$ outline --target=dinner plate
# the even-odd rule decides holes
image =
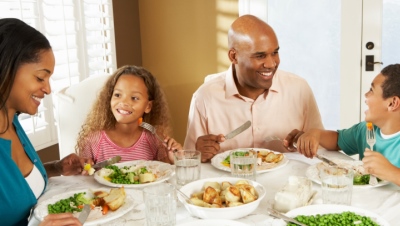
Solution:
[[[105,179],[101,176],[100,175],[100,171],[95,172],[94,177],[95,180],[101,184],[113,187],[122,187],[122,186],[126,188],[140,188],[156,184],[161,183],[168,179],[173,175],[174,171],[174,166],[167,163],[162,162],[158,161],[152,161],[136,160],[134,161],[125,162],[121,163],[113,164],[121,168],[121,167],[126,166],[135,166],[139,165],[141,166],[145,166],[150,170],[157,175],[157,179],[153,182],[141,184],[119,184],[113,183]]]
[[[220,219],[206,219],[202,220],[197,220],[185,223],[179,224],[176,226],[205,226],[203,225],[212,226],[248,226],[247,224],[232,220]]]
[[[306,177],[307,177],[313,181],[318,184],[321,184],[321,180],[319,176],[318,164],[320,164],[321,163],[317,163],[308,167],[306,170]],[[389,182],[384,180],[380,180],[377,185],[373,186],[368,184],[364,185],[353,185],[353,188],[373,188],[383,186],[388,184]]]
[[[359,208],[351,206],[342,205],[328,204],[321,204],[319,205],[311,205],[298,208],[292,210],[286,213],[285,215],[293,218],[299,215],[311,215],[322,214],[337,213],[341,213],[346,211],[350,211],[362,216],[367,216],[369,217],[375,222],[381,226],[389,226],[389,223],[384,219],[375,213]]]
[[[101,224],[118,218],[122,216],[134,208],[135,205],[134,200],[130,195],[126,195],[125,202],[121,207],[114,211],[109,210],[106,215],[102,215],[101,211],[96,209],[91,211],[84,225],[89,226]],[[48,205],[53,204],[62,199],[65,199],[70,197],[77,193],[86,192],[86,194],[92,194],[92,190],[91,192],[90,189],[82,189],[84,190],[79,190],[67,192],[59,195],[54,196],[51,198],[43,201],[38,204],[34,211],[34,215],[37,220],[42,221],[44,217],[48,215]],[[103,190],[109,192],[110,188],[95,188],[97,189],[91,189],[95,191],[99,190]],[[74,213],[75,216],[78,217],[80,213]]]
[[[229,155],[232,150],[228,150],[226,151],[218,154],[214,156],[211,160],[211,164],[216,168],[225,171],[229,172],[231,171],[230,167],[228,167],[222,164],[222,161]],[[276,163],[266,164],[262,166],[261,170],[259,165],[256,173],[263,173],[273,171],[283,167],[284,166],[289,162],[289,159],[283,154],[283,158],[280,162]],[[270,151],[272,150],[260,148],[240,148],[240,150],[245,150],[266,151]],[[278,154],[282,154],[283,153],[273,151],[271,151]],[[269,168],[265,168],[266,165]]]

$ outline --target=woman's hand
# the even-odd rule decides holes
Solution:
[[[55,226],[53,225],[62,226],[82,226],[82,225],[76,217],[75,217],[70,213],[62,213],[60,214],[51,214],[47,215],[39,225],[40,226]]]
[[[66,176],[73,175],[84,174],[84,166],[86,163],[93,164],[93,160],[86,158],[82,158],[77,155],[74,153],[71,154],[58,161],[49,162],[44,164],[48,175],[49,177],[62,175]]]

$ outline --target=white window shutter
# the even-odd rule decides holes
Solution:
[[[0,0],[0,18],[8,18],[6,17],[19,18],[40,31],[49,39],[55,55],[56,63],[54,74],[51,78],[52,93],[56,93],[61,89],[77,83],[88,77],[114,73],[116,69],[116,62],[114,30],[112,11],[112,0]],[[56,101],[52,99],[53,94],[51,94],[44,99],[36,116],[31,116],[24,114],[19,115],[20,122],[27,133],[36,150],[38,150],[57,143],[57,127],[56,129],[57,110]]]

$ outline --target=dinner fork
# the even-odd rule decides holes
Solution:
[[[144,122],[142,122],[139,126],[149,131],[156,136],[157,139],[166,146],[167,146],[167,142],[164,141],[156,132],[156,131],[155,127],[148,123]],[[179,150],[175,149],[172,151],[175,152]]]
[[[148,123],[144,122],[142,122],[139,126],[149,131],[154,135],[155,135],[158,140],[164,144],[166,144],[166,143],[156,132],[156,131],[155,127]]]
[[[373,123],[367,122],[366,139],[367,142],[370,147],[371,151],[373,151],[374,144],[376,143],[375,133],[374,132],[374,128],[372,124]],[[377,178],[375,176],[371,175],[370,174],[369,184],[374,186],[378,184]]]

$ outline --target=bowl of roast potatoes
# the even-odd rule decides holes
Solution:
[[[179,201],[183,203],[186,209],[194,216],[205,219],[237,219],[248,215],[252,212],[259,206],[260,202],[264,197],[266,193],[264,186],[254,181],[240,178],[230,177],[217,177],[198,180],[189,183],[180,188],[180,189],[185,195],[189,197],[191,202],[187,201],[184,197],[178,194]]]

